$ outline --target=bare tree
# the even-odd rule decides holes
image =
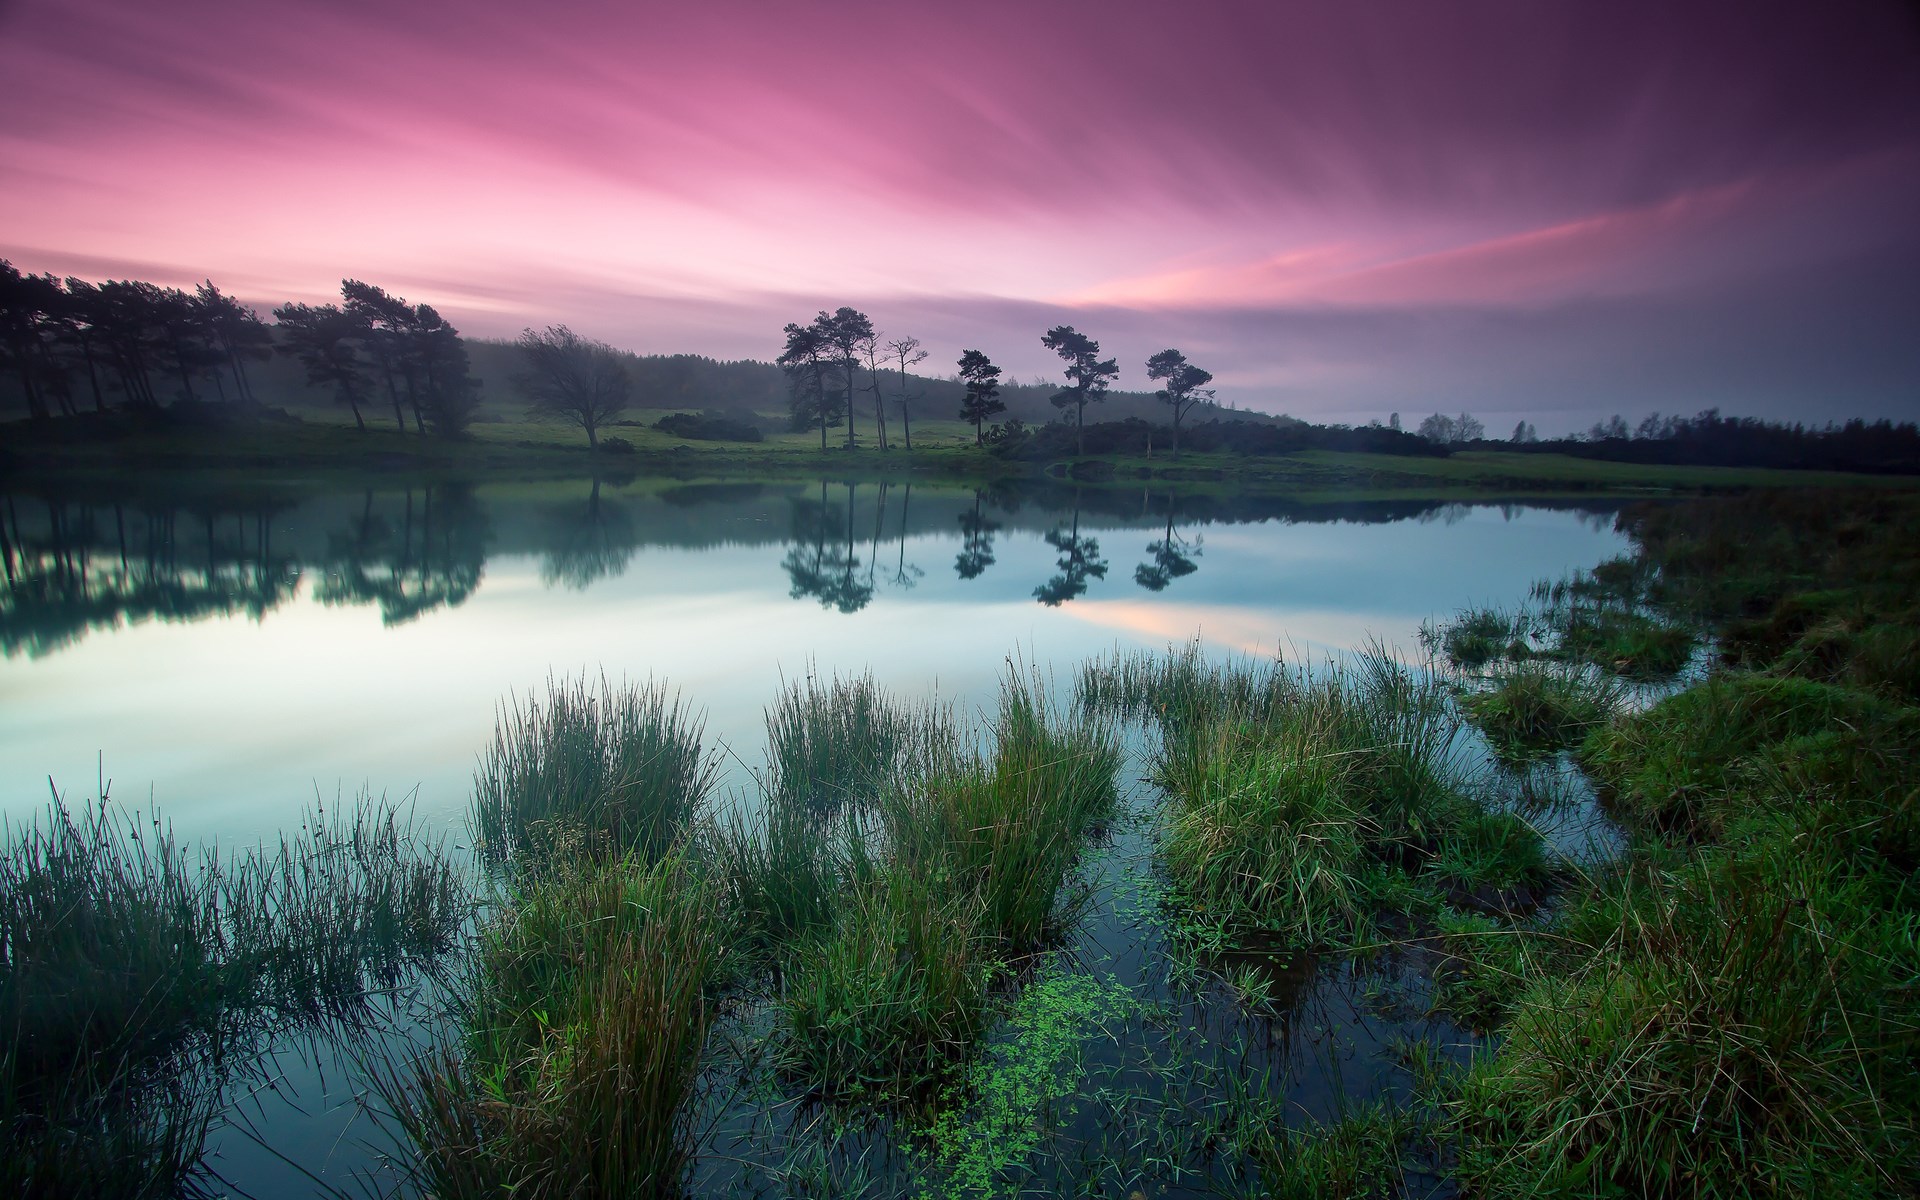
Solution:
[[[904,337],[888,341],[885,346],[887,360],[893,363],[899,374],[899,387],[894,397],[900,408],[906,450],[911,450],[911,440],[909,407],[912,401],[919,398],[922,393],[911,390],[908,368],[925,360],[929,355],[917,337]]]
[[[531,402],[529,415],[559,419],[582,428],[588,436],[590,449],[597,449],[599,428],[621,413],[627,405],[630,382],[621,354],[605,342],[583,338],[564,325],[548,327],[543,333],[525,329],[516,342],[530,369],[513,380]]]

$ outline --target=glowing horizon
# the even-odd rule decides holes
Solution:
[[[1256,4],[1075,6],[841,4],[827,11],[717,4],[696,10],[335,5],[24,1],[0,8],[0,253],[25,270],[189,284],[208,277],[256,306],[324,298],[349,276],[437,306],[469,334],[495,337],[558,321],[637,352],[771,359],[781,324],[845,302],[929,343],[935,368],[977,345],[1021,378],[1055,370],[1037,335],[1052,323],[1076,323],[1121,359],[1123,388],[1144,386],[1140,360],[1170,344],[1215,370],[1225,399],[1325,417],[1469,407],[1490,417],[1708,408],[1773,416],[1920,415],[1920,293],[1920,36],[1895,6],[1669,6],[1562,7]]]

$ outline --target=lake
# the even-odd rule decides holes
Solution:
[[[48,783],[76,802],[108,780],[115,800],[156,807],[190,841],[244,846],[272,840],[314,803],[362,792],[410,797],[425,822],[460,841],[475,765],[504,702],[543,692],[548,678],[583,672],[666,680],[705,715],[707,737],[725,747],[724,788],[744,794],[764,751],[763,711],[787,681],[867,672],[895,695],[990,708],[1010,660],[1061,679],[1087,658],[1198,641],[1210,652],[1320,661],[1377,640],[1414,659],[1419,624],[1476,604],[1516,604],[1535,582],[1587,568],[1624,550],[1609,501],[1479,504],[1405,500],[1251,498],[1054,484],[978,489],[925,482],[583,481],[474,486],[393,480],[374,487],[98,488],[93,494],[17,491],[4,496],[0,638],[0,811],[15,829],[46,810]],[[1211,985],[1173,980],[1152,910],[1150,809],[1136,765],[1128,777],[1136,812],[1089,861],[1093,904],[1072,954],[1079,970],[1160,1005],[1159,1017],[1126,1016],[1086,1068],[1186,1103],[1225,1065],[1288,1085],[1308,1109],[1398,1086],[1384,1056],[1397,1037],[1431,1035],[1430,1020],[1380,1015],[1380,988],[1414,987],[1417,970],[1339,965],[1271,980],[1268,1014]],[[306,1189],[309,1170],[337,1185],[370,1162],[345,1061],[324,1048],[287,1056],[273,1091],[213,1135],[214,1167],[236,1186],[261,1194]],[[721,1102],[712,1116],[715,1156],[695,1168],[702,1191],[754,1191],[756,1167],[793,1140],[796,1117]],[[914,1169],[880,1130],[854,1128],[822,1152],[822,1170],[856,1161],[894,1179]],[[1083,1143],[1104,1127],[1101,1113],[1080,1110],[1068,1125]],[[1057,1163],[1035,1178],[1061,1188],[1085,1177]],[[1177,1087],[1147,1061],[1172,1058],[1192,1077]]]

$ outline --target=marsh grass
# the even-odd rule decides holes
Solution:
[[[291,1027],[359,1020],[375,990],[391,987],[447,949],[468,912],[464,880],[437,845],[422,838],[402,807],[364,797],[332,816],[315,809],[298,835],[239,855],[189,852],[157,815],[129,813],[101,800],[76,814],[56,798],[45,818],[9,835],[0,863],[0,1016],[8,1035],[0,1057],[0,1109],[6,1142],[0,1177],[12,1194],[169,1193],[205,1184],[199,1146],[218,1113],[222,1083],[233,1071],[246,1069],[263,1041]]]
[[[901,775],[881,796],[874,822],[848,825],[841,874],[846,881],[829,928],[816,941],[799,941],[781,995],[792,1039],[790,1067],[819,1090],[925,1097],[965,1056],[984,1026],[988,985],[1012,958],[1045,943],[1072,916],[1061,900],[1087,834],[1112,811],[1120,752],[1110,723],[1096,716],[1062,714],[1050,708],[1040,681],[1015,671],[1004,682],[988,755],[978,757],[966,748],[974,739],[943,722],[926,723],[935,747],[914,751],[921,768]],[[770,824],[784,819],[770,800]]]
[[[1407,1185],[1405,1161],[1410,1144],[1422,1128],[1417,1115],[1379,1103],[1353,1106],[1329,1124],[1296,1130],[1277,1120],[1252,1134],[1249,1150],[1258,1170],[1263,1196],[1278,1200],[1378,1200],[1405,1194]]]
[[[1488,608],[1471,608],[1440,625],[1423,624],[1419,632],[1420,639],[1429,653],[1441,654],[1456,667],[1466,670],[1477,670],[1499,660],[1523,660],[1531,655],[1534,624],[1527,613]]]
[[[467,1027],[465,1043],[440,1042],[409,1062],[374,1062],[369,1071],[393,1121],[415,1148],[409,1182],[438,1197],[658,1195],[675,1191],[696,1136],[688,1104],[715,1004],[710,988],[727,954],[724,922],[717,918],[718,889],[679,853],[649,863],[636,859],[570,862],[527,884],[522,896],[483,931],[478,966],[461,992]]]
[[[1792,759],[1794,747],[1811,752],[1817,744],[1804,739],[1831,739],[1875,727],[1891,738],[1910,741],[1915,720],[1869,694],[1797,678],[1736,674],[1717,677],[1594,731],[1583,743],[1579,756],[1616,812],[1644,830],[1694,837],[1716,836],[1744,814],[1755,776],[1767,752]]]
[[[1591,670],[1536,660],[1495,670],[1484,689],[1470,693],[1462,703],[1467,714],[1482,731],[1496,756],[1509,764],[1526,764],[1579,743],[1590,731],[1602,725],[1621,707],[1620,685]]]
[[[832,1097],[875,1096],[924,1100],[955,1063],[963,1061],[985,1024],[988,988],[997,966],[985,938],[979,901],[947,879],[884,867],[849,891],[829,932],[796,948],[781,1000],[790,1034],[784,1056],[786,1068],[812,1092]]]
[[[777,702],[766,711],[768,769],[764,789],[771,801],[793,802],[820,809],[831,809],[846,803],[870,803],[927,743],[941,741],[944,710],[936,706],[908,709],[881,690],[869,672],[854,678],[835,677],[823,685],[813,673],[785,688]]]
[[[1174,799],[1160,848],[1185,918],[1213,927],[1216,935],[1303,948],[1352,945],[1378,910],[1425,910],[1433,899],[1415,877],[1441,846],[1442,837],[1482,810],[1466,795],[1456,748],[1460,721],[1445,683],[1430,669],[1407,668],[1376,644],[1347,663],[1310,671],[1276,662],[1206,662],[1195,645],[1160,656],[1119,656],[1084,670],[1078,692],[1082,706],[1154,719],[1160,734],[1152,775]]]
[[[585,679],[549,680],[545,700],[510,701],[500,714],[494,738],[476,774],[471,823],[477,846],[488,863],[534,867],[575,856],[660,858],[679,842],[717,779],[718,757],[702,751],[703,718],[687,710],[662,682],[612,684],[603,674],[595,687]]]
[[[1912,1006],[1897,979],[1916,962],[1910,936],[1867,883],[1782,837],[1741,854],[1700,858],[1667,877],[1630,874],[1628,889],[1587,902],[1566,924],[1602,938],[1594,953],[1561,959],[1563,970],[1538,976],[1512,1003],[1500,1054],[1478,1062],[1464,1080],[1459,1105],[1469,1137],[1462,1168],[1469,1186],[1495,1196],[1556,1192],[1709,1195],[1783,1194],[1880,1195],[1915,1165]]]
[[[1670,679],[1690,662],[1697,639],[1690,629],[1633,610],[1609,608],[1583,608],[1575,606],[1556,616],[1558,653],[1575,660],[1592,663],[1627,679],[1653,681]]]

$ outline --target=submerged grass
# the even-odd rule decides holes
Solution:
[[[469,1028],[465,1044],[439,1043],[410,1064],[375,1067],[374,1080],[398,1125],[416,1148],[410,1182],[437,1197],[659,1195],[675,1191],[694,1138],[688,1104],[714,1008],[709,989],[726,956],[724,923],[717,919],[717,889],[680,854],[648,863],[632,859],[569,864],[534,882],[482,935],[478,968],[463,994]]]
[[[478,848],[489,863],[534,866],[577,856],[658,858],[677,842],[717,778],[717,759],[702,749],[702,718],[688,711],[658,682],[613,684],[603,674],[595,687],[586,680],[549,680],[546,699],[509,703],[476,775],[471,824]]]
[[[16,1195],[173,1194],[207,1185],[199,1148],[218,1111],[223,1080],[276,1031],[324,1020],[356,1021],[374,991],[390,987],[450,947],[470,905],[463,875],[392,804],[365,798],[331,816],[319,809],[277,847],[224,857],[184,847],[158,816],[123,812],[103,800],[76,814],[56,799],[44,819],[9,835],[0,868],[0,1129],[0,1190]]]
[[[1495,671],[1484,689],[1467,695],[1464,710],[1484,734],[1496,755],[1509,764],[1525,764],[1578,744],[1591,730],[1603,725],[1620,706],[1619,686],[1589,670],[1537,660],[1518,663]]]

